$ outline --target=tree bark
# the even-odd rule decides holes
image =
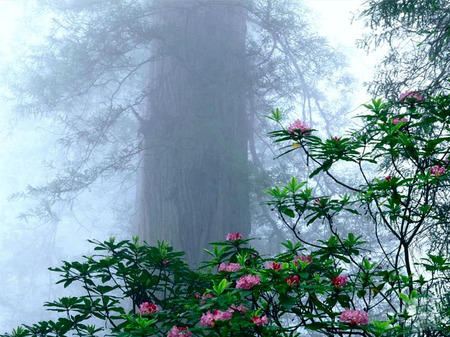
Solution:
[[[205,258],[203,250],[210,242],[224,239],[228,232],[250,233],[248,170],[248,122],[245,99],[247,90],[247,66],[245,57],[246,13],[239,1],[228,2],[216,1],[201,2],[192,0],[177,1],[165,0],[158,5],[157,29],[161,29],[161,39],[153,44],[153,55],[157,60],[151,64],[148,98],[148,117],[141,127],[145,149],[140,165],[137,231],[142,239],[153,245],[158,240],[166,240],[177,249],[185,251],[187,261],[194,266]]]

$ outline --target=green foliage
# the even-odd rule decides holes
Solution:
[[[369,88],[372,94],[377,95],[383,94],[387,97],[392,97],[392,93],[397,93],[405,88],[419,88],[436,93],[448,85],[449,64],[447,61],[450,55],[450,29],[448,23],[448,15],[450,8],[450,3],[446,0],[371,0],[365,2],[358,18],[363,21],[370,30],[359,43],[362,48],[370,50],[383,46],[385,54],[378,67],[377,72]]]
[[[66,336],[70,333],[80,336],[146,336],[164,335],[174,326],[186,326],[197,336],[251,336],[296,335],[299,328],[304,327],[308,329],[337,333],[342,330],[357,329],[369,335],[372,328],[379,331],[381,325],[350,326],[337,320],[343,309],[371,302],[380,293],[385,297],[395,301],[395,291],[404,289],[408,283],[401,281],[383,289],[384,272],[368,267],[367,259],[359,258],[362,263],[346,268],[349,282],[341,287],[334,286],[332,279],[342,274],[347,263],[353,263],[359,254],[360,238],[350,234],[341,246],[336,238],[331,238],[318,249],[309,253],[310,259],[299,260],[299,256],[306,256],[307,252],[301,244],[289,242],[285,243],[286,251],[272,258],[263,258],[247,245],[249,240],[226,241],[213,244],[213,251],[217,253],[212,260],[204,265],[205,272],[192,272],[181,259],[182,254],[175,252],[164,241],[156,247],[139,244],[138,240],[117,242],[113,239],[105,242],[93,241],[95,254],[84,258],[81,262],[64,262],[62,267],[50,269],[61,274],[59,283],[66,287],[76,284],[82,285],[86,295],[75,297],[64,297],[44,305],[48,310],[55,311],[64,316],[55,321],[43,321],[30,326],[21,327],[4,336]],[[232,319],[214,321],[214,326],[204,326],[200,324],[202,315],[215,310],[232,310]],[[238,289],[237,284],[240,279],[250,274],[258,276],[261,281],[248,289]],[[148,314],[139,313],[138,306],[145,302],[151,302],[160,307],[158,311]],[[239,261],[240,270],[224,271],[217,267],[226,265],[232,261]],[[269,324],[257,325],[251,321],[256,316],[269,318]],[[286,317],[297,317],[292,324],[285,325]],[[298,281],[290,284],[285,280],[297,276]],[[267,263],[280,265],[279,269],[270,269]],[[94,317],[98,319],[96,324],[87,324]],[[223,251],[227,251],[227,257],[223,257]]]
[[[421,331],[441,331],[441,327],[448,323],[448,315],[440,303],[447,303],[449,272],[446,257],[432,252],[448,252],[448,240],[440,240],[439,236],[448,237],[448,218],[440,209],[447,209],[450,202],[448,191],[449,184],[450,96],[443,94],[425,98],[420,92],[412,92],[400,100],[385,102],[379,99],[363,106],[369,111],[361,116],[363,128],[344,137],[323,140],[311,133],[296,133],[282,126],[280,117],[276,121],[282,128],[270,134],[278,142],[292,143],[281,147],[282,155],[295,151],[303,151],[314,166],[310,178],[323,171],[349,192],[339,197],[318,196],[304,183],[294,183],[301,187],[293,191],[292,185],[278,186],[266,191],[272,198],[267,204],[278,209],[281,218],[301,242],[310,244],[302,238],[298,229],[301,225],[311,226],[320,221],[329,225],[330,230],[335,234],[332,246],[345,248],[340,232],[334,225],[336,217],[344,211],[358,214],[362,209],[370,216],[382,256],[382,261],[393,268],[390,272],[384,271],[384,282],[369,289],[377,296],[381,291],[396,292],[400,302],[390,306],[397,313],[390,318],[401,318],[401,328],[410,333]],[[376,263],[365,259],[358,266],[363,272],[361,282],[367,286],[372,280],[371,271],[379,268]],[[349,171],[352,164],[360,174],[350,184],[337,173],[336,167],[344,161]],[[430,253],[424,264],[413,258],[415,249]],[[432,318],[419,315],[420,308],[426,311],[434,311],[442,314]],[[406,292],[392,288],[397,281],[407,285]],[[390,243],[380,241],[380,233],[387,233],[390,237]],[[418,284],[422,290],[426,282],[425,292],[418,294],[413,285]],[[365,288],[355,292],[360,299],[367,294]],[[432,271],[432,277],[414,276],[421,272],[427,275]],[[377,332],[384,333],[383,324],[379,324]],[[350,263],[347,255],[339,258],[345,262]],[[415,311],[414,316],[408,310]]]
[[[205,251],[212,257],[197,271],[191,270],[182,259],[183,253],[174,251],[165,241],[155,247],[140,244],[137,238],[132,241],[93,241],[95,254],[74,262],[64,261],[62,267],[50,269],[60,274],[59,282],[66,288],[78,283],[84,290],[84,295],[67,297],[44,304],[47,309],[62,314],[60,318],[21,327],[2,337],[33,336],[187,336],[298,336],[305,330],[316,331],[325,335],[400,336],[424,335],[445,336],[450,333],[450,263],[442,246],[436,250],[430,231],[445,231],[445,219],[439,212],[439,206],[448,203],[448,154],[450,98],[444,95],[417,101],[408,100],[385,103],[377,99],[365,107],[370,111],[363,116],[364,128],[346,137],[323,140],[313,135],[314,129],[296,133],[283,128],[270,134],[280,142],[287,141],[297,145],[286,151],[291,145],[282,147],[284,154],[295,150],[304,151],[319,172],[323,171],[349,191],[338,197],[314,195],[314,189],[294,177],[285,185],[266,190],[270,198],[268,204],[277,209],[282,220],[292,231],[299,242],[286,241],[282,252],[272,257],[263,257],[238,233],[229,235],[226,241],[212,243],[213,248]],[[351,233],[344,234],[335,227],[335,219],[347,212],[358,214],[364,208],[369,215],[376,234],[383,230],[391,235],[391,243],[378,240],[382,258],[372,260],[362,237]],[[307,241],[299,235],[298,226],[315,226],[318,221],[328,224],[333,235],[313,243]],[[344,183],[332,170],[341,161],[356,165],[361,173],[361,179],[352,185]],[[413,259],[413,251],[418,247],[429,250],[428,256],[420,260]],[[281,117],[278,110],[271,119],[280,123]],[[366,166],[376,164],[376,170]]]

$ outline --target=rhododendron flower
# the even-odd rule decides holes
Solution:
[[[234,304],[232,304],[230,308],[234,310],[234,311],[238,311],[241,315],[244,315],[248,310],[249,309],[242,305],[237,306]]]
[[[321,198],[318,198],[314,199],[314,204],[315,204],[319,207],[323,208],[326,204],[327,203],[327,199]]]
[[[297,119],[290,125],[289,125],[287,129],[289,133],[295,135],[300,136],[304,134],[306,135],[310,135],[312,133],[309,131],[311,128],[309,125],[298,119]]]
[[[243,235],[237,232],[238,233],[228,233],[227,237],[226,235],[226,240],[232,242],[236,241],[237,240],[241,240],[243,239]]]
[[[351,325],[367,325],[368,323],[368,316],[366,312],[364,311],[347,309],[341,314],[340,319],[341,322],[349,323]]]
[[[294,259],[294,264],[295,262],[296,266],[300,266],[299,265],[298,261],[306,261],[310,264],[312,264],[312,260],[310,256],[311,255],[303,255],[301,256],[296,256]]]
[[[408,120],[406,117],[404,117],[400,119],[398,118],[396,118],[392,119],[392,124],[395,125],[399,124],[401,122],[405,123],[409,121]]]
[[[332,282],[336,288],[340,288],[345,286],[347,283],[348,282],[347,277],[346,275],[339,275],[338,277],[334,278],[332,278]]]
[[[215,321],[222,320],[228,320],[232,318],[234,310],[231,307],[225,311],[217,310],[215,310],[211,313],[209,310],[207,313],[203,313],[200,321],[200,325],[205,326],[214,326]]]
[[[205,326],[214,326],[214,316],[209,310],[207,313],[203,313],[201,317],[200,324],[200,325]]]
[[[284,266],[280,263],[278,263],[273,261],[269,261],[265,263],[265,269],[271,269],[275,271],[278,271],[282,269],[283,267]]]
[[[168,333],[167,337],[191,337],[193,336],[192,332],[188,331],[188,327],[181,327],[173,326],[171,330]]]
[[[236,285],[237,290],[238,289],[243,289],[248,290],[252,289],[255,285],[260,284],[260,277],[255,275],[246,275],[241,277],[240,278],[237,282]]]
[[[267,316],[265,315],[261,317],[256,315],[255,315],[251,318],[251,322],[258,326],[265,325],[269,324],[269,320]]]
[[[286,282],[289,286],[290,287],[297,286],[298,288],[300,280],[298,276],[296,275],[294,276],[289,276],[289,278],[285,278]]]
[[[156,304],[147,302],[142,302],[138,310],[139,313],[143,315],[147,315],[149,314],[156,313],[158,310],[159,312],[159,308]]]
[[[391,181],[392,178],[394,178],[390,175],[389,175],[385,177],[386,182],[387,181]]]
[[[446,172],[446,168],[443,166],[436,165],[432,167],[431,166],[430,173],[435,176],[438,177],[442,175]]]
[[[237,263],[229,263],[231,262],[227,263],[229,264],[221,263],[218,270],[220,271],[233,272],[239,271],[242,267]]]
[[[424,96],[418,91],[406,91],[400,95],[399,101],[411,103],[409,102],[420,102],[424,100]]]
[[[228,320],[232,318],[234,310],[231,308],[230,308],[225,311],[218,310],[214,310],[214,320]]]

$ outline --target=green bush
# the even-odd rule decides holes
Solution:
[[[230,233],[225,241],[212,243],[212,249],[207,251],[211,257],[198,271],[191,270],[183,260],[183,252],[175,252],[166,242],[160,242],[157,247],[139,244],[139,239],[116,242],[113,238],[105,242],[93,241],[95,254],[80,261],[66,262],[60,267],[50,269],[60,274],[60,283],[67,287],[77,284],[84,290],[84,295],[45,303],[47,309],[62,314],[58,321],[45,321],[23,326],[4,336],[228,336],[298,336],[306,330],[313,330],[328,336],[405,336],[409,335],[448,336],[450,311],[448,286],[450,262],[444,254],[446,242],[440,242],[438,233],[446,233],[449,214],[441,211],[448,208],[448,175],[450,97],[446,95],[425,98],[420,92],[410,92],[402,96],[399,101],[386,103],[376,99],[366,106],[368,113],[363,116],[363,127],[347,137],[335,137],[324,140],[314,135],[315,131],[299,120],[284,129],[280,110],[273,111],[270,118],[280,124],[281,129],[271,133],[277,142],[287,142],[283,155],[293,151],[303,151],[314,166],[310,179],[322,172],[349,192],[341,196],[315,196],[312,188],[294,178],[285,186],[277,186],[267,191],[271,198],[268,203],[278,211],[284,224],[290,228],[299,241],[283,243],[282,253],[272,257],[261,256],[240,233]],[[347,212],[357,215],[365,208],[378,239],[378,232],[384,231],[395,239],[388,244],[378,240],[384,262],[369,260],[366,256],[371,252],[362,251],[363,237],[351,233],[344,235],[335,226],[335,219]],[[298,229],[302,226],[314,226],[319,222],[328,225],[333,234],[330,238],[312,242],[305,241]],[[353,165],[361,175],[353,185],[334,174],[333,169],[338,161]],[[411,256],[418,243],[430,253],[417,261]]]

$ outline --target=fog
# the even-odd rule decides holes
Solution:
[[[105,240],[112,236],[128,240],[135,234],[151,244],[164,239],[187,253],[187,261],[196,267],[204,257],[200,251],[210,242],[223,239],[228,232],[239,232],[258,239],[254,244],[268,253],[277,251],[280,242],[291,236],[268,207],[261,205],[265,198],[262,191],[295,175],[300,179],[307,179],[306,162],[302,158],[273,161],[278,149],[271,144],[266,134],[274,127],[263,117],[276,107],[286,112],[286,124],[297,118],[307,121],[324,136],[338,135],[353,127],[352,118],[370,98],[363,83],[370,81],[381,51],[369,55],[356,47],[355,40],[362,36],[363,23],[350,21],[363,2],[358,0],[276,1],[273,9],[268,1],[187,1],[163,0],[159,1],[97,0],[51,1],[0,1],[2,84],[0,173],[2,177],[0,203],[0,333],[9,332],[18,325],[52,317],[42,309],[42,303],[62,296],[63,288],[53,286],[58,276],[46,269],[65,260],[77,259],[92,249],[87,239]],[[310,230],[304,233],[315,240],[328,231],[319,233]]]

